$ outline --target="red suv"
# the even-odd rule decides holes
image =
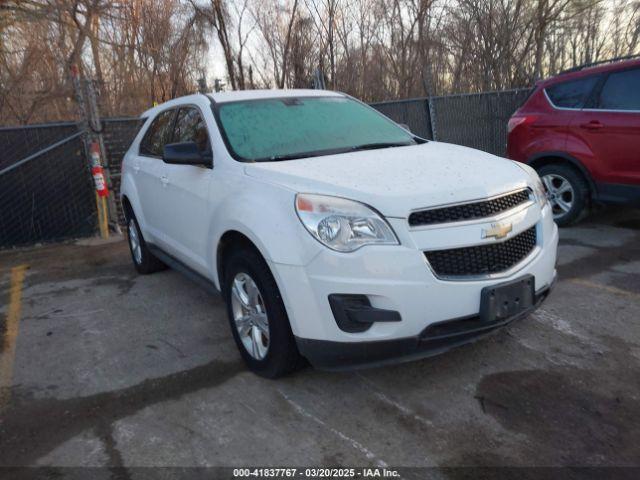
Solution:
[[[537,170],[546,188],[556,222],[562,226],[578,220],[592,202],[633,204],[640,205],[640,58],[575,68],[539,83],[523,106],[513,114],[508,124],[508,157],[528,164]]]

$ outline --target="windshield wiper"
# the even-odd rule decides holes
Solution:
[[[351,151],[369,150],[376,149],[380,149],[394,147],[409,146],[414,144],[412,143],[388,142],[381,142],[375,143],[364,144],[356,146],[350,148]]]
[[[313,156],[308,153],[300,153],[296,154],[291,154],[275,155],[264,159],[256,160],[259,161],[280,161],[297,159],[304,158],[311,156]]]
[[[379,142],[377,143],[372,143],[359,145],[351,147],[313,151],[287,154],[275,155],[254,160],[255,162],[278,161],[282,161],[314,157],[336,154],[345,153],[354,151],[378,149],[393,147],[407,146],[414,145],[414,143],[388,142]]]
[[[280,154],[262,158],[255,160],[256,162],[290,160],[322,156],[335,154],[350,151],[350,149],[331,149],[302,152],[286,154]]]

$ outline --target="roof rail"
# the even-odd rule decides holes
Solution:
[[[630,55],[627,55],[599,61],[587,63],[559,72],[559,75],[563,74],[570,73],[582,70],[586,68],[609,63],[637,58],[640,58],[640,54],[634,54]]]

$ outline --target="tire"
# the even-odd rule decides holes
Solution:
[[[149,274],[168,268],[165,264],[152,254],[147,245],[144,239],[135,216],[132,213],[127,216],[127,235],[132,261],[137,272],[141,274]]]
[[[588,213],[589,201],[589,188],[583,176],[572,167],[568,165],[560,164],[552,164],[541,167],[538,172],[548,194],[554,217],[554,221],[561,227],[570,225],[582,219]]]
[[[260,376],[268,378],[278,378],[299,368],[302,363],[279,290],[271,272],[264,259],[253,249],[242,247],[232,251],[224,263],[224,279],[222,291],[226,303],[230,327],[235,341],[242,357],[250,370]],[[236,318],[250,319],[236,322]]]

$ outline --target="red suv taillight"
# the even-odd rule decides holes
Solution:
[[[521,116],[514,116],[509,119],[507,129],[508,134],[512,132],[517,126],[522,125],[529,125],[535,122],[538,117],[535,115],[525,115]]]

